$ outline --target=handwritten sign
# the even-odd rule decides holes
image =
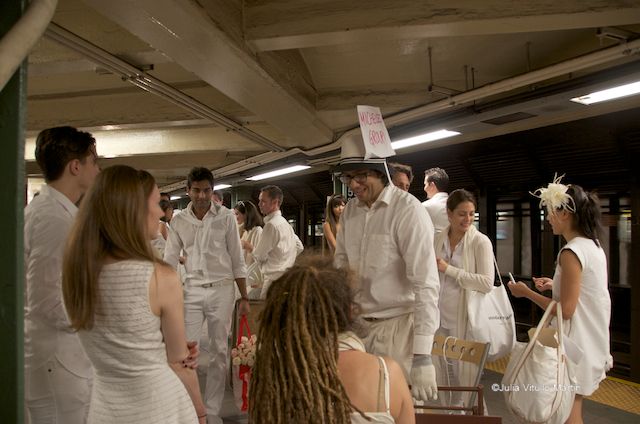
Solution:
[[[358,105],[357,110],[358,115],[365,148],[365,159],[369,159],[373,157],[383,158],[395,155],[395,152],[391,146],[391,141],[379,108],[370,106]]]

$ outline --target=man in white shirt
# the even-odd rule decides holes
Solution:
[[[26,286],[24,327],[25,335],[24,355],[25,359],[25,403],[28,410],[29,420],[32,424],[48,423],[85,424],[89,406],[93,372],[91,364],[84,352],[74,330],[70,327],[62,299],[61,284],[62,263],[65,244],[77,211],[76,203],[90,187],[99,171],[95,140],[91,134],[69,127],[57,127],[44,130],[37,136],[35,156],[47,183],[25,209],[24,237]]]
[[[388,167],[391,175],[391,180],[394,185],[404,191],[408,192],[414,177],[413,172],[411,166],[403,164],[397,163],[388,163]]]
[[[425,171],[424,186],[424,190],[428,198],[423,204],[427,210],[431,218],[436,234],[440,232],[449,225],[448,217],[446,208],[446,204],[448,197],[447,190],[449,183],[449,176],[442,168],[431,168]]]
[[[291,226],[282,215],[280,209],[283,199],[283,191],[275,185],[267,185],[260,190],[258,206],[261,212],[265,216],[262,234],[257,246],[247,246],[249,251],[259,265],[263,276],[263,284],[259,298],[264,299],[271,283],[281,276],[285,271],[293,265],[297,256],[303,251],[304,247]]]
[[[343,142],[342,159],[336,170],[341,173],[341,179],[357,197],[348,202],[341,217],[341,227],[338,233],[335,262],[338,267],[349,267],[360,276],[356,296],[368,335],[363,339],[368,353],[390,356],[397,361],[411,382],[413,396],[424,400],[437,398],[437,387],[434,367],[431,360],[433,337],[439,323],[438,301],[439,281],[433,245],[433,228],[428,215],[415,197],[389,183],[385,159],[363,159],[364,151],[361,137]]]
[[[239,309],[240,315],[250,312],[246,287],[246,268],[237,227],[235,215],[228,209],[212,201],[214,177],[208,168],[196,167],[190,171],[187,181],[187,192],[191,201],[183,212],[173,217],[164,255],[164,261],[177,268],[181,255],[184,260],[185,273],[184,290],[185,325],[188,340],[199,340],[204,319],[207,323],[209,339],[209,362],[205,393],[205,399],[209,423],[222,423],[220,412],[225,389],[225,379],[228,368],[228,339],[231,327],[235,296],[234,280],[241,294]]]

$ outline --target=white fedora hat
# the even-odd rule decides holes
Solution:
[[[376,158],[364,159],[365,153],[365,149],[362,135],[358,131],[342,137],[341,156],[339,164],[334,168],[334,172],[345,172],[354,170],[365,169],[377,170],[387,176],[390,180],[386,163],[386,159],[382,158]]]

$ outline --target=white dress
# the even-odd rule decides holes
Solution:
[[[587,396],[591,395],[597,388],[600,382],[606,377],[605,373],[612,367],[612,357],[610,353],[609,327],[611,312],[611,302],[608,288],[607,263],[604,251],[591,240],[584,237],[576,237],[565,245],[559,254],[553,281],[553,299],[560,302],[562,269],[559,265],[559,257],[563,250],[570,250],[576,254],[582,267],[582,278],[577,306],[571,320],[566,320],[564,325],[566,335],[582,349],[583,355],[579,363],[575,364],[569,361],[569,370],[578,387],[575,393]]]
[[[160,329],[161,319],[150,311],[148,298],[149,282],[155,266],[150,262],[127,260],[103,266],[99,279],[99,305],[96,311],[92,330],[78,332],[83,346],[94,367],[95,373],[88,423],[93,424],[111,423],[116,424],[137,423],[196,424],[198,420],[193,404],[183,384],[168,364],[165,344]]]

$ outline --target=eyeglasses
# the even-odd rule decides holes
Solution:
[[[361,184],[365,182],[368,176],[372,174],[370,171],[363,171],[365,172],[360,172],[353,175],[350,175],[344,174],[339,177],[340,180],[343,184],[348,185],[350,184],[352,180],[353,180],[357,181],[355,182]]]

